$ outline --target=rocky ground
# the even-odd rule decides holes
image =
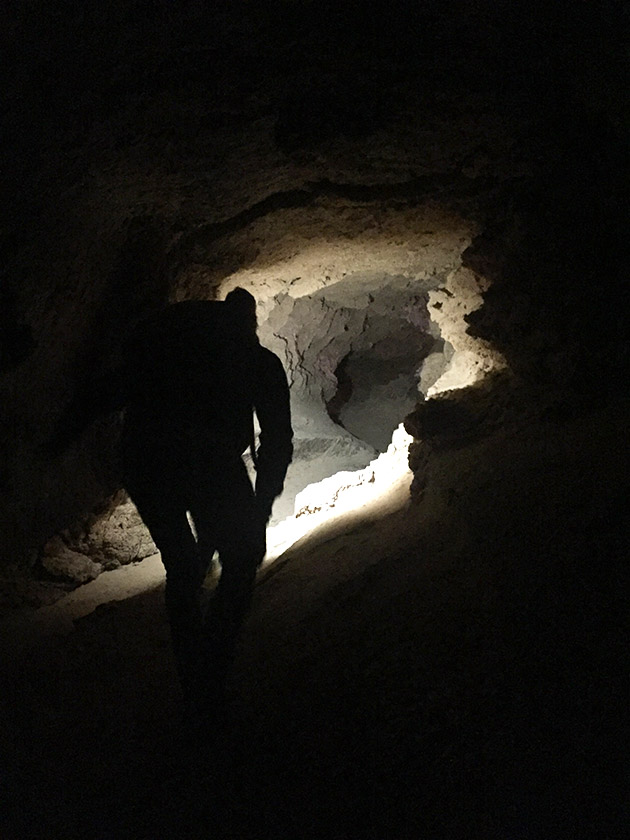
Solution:
[[[625,503],[626,457],[619,446],[625,427],[623,406],[568,419],[523,417],[465,444],[435,440],[426,460],[422,499],[411,504],[403,481],[387,501],[308,535],[261,575],[229,689],[229,701],[210,733],[191,736],[184,726],[159,585],[121,601],[109,601],[71,624],[70,632],[32,631],[38,616],[24,612],[5,615],[3,641],[5,692],[2,716],[3,838],[281,838],[622,838],[628,814],[623,812],[627,684],[627,620],[623,606],[626,544],[619,526]]]

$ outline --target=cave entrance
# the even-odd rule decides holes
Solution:
[[[400,425],[417,401],[476,382],[503,362],[493,349],[467,334],[466,316],[479,307],[488,284],[463,265],[463,255],[480,231],[477,220],[463,217],[461,209],[443,206],[441,193],[425,196],[425,179],[381,185],[308,182],[303,189],[269,193],[274,178],[251,184],[232,202],[251,203],[234,217],[221,219],[233,199],[182,216],[171,231],[176,235],[162,246],[142,238],[140,264],[146,252],[159,251],[159,258],[125,294],[124,326],[152,311],[167,285],[169,301],[223,299],[236,286],[249,290],[256,299],[260,341],[281,358],[290,381],[294,432],[294,457],[282,495],[275,502],[272,524],[309,521],[311,510],[335,515],[354,488],[365,486],[380,500],[378,475],[387,493],[396,476],[409,488],[408,449],[411,439]],[[68,461],[65,481],[47,473],[46,480],[63,489],[51,511],[49,490],[33,516],[16,515],[14,533],[33,533],[32,541],[50,534],[50,522],[69,522],[115,484],[114,426],[98,428],[89,444],[103,453],[101,473],[96,475],[90,458],[80,468]],[[151,550],[151,542],[131,501],[124,501],[93,522],[77,525],[78,536],[65,546],[90,559],[90,574],[138,560]],[[68,324],[78,327],[71,358],[79,346],[107,348],[115,365],[117,344],[110,325],[95,338],[85,335],[84,312],[108,311],[122,287],[118,261],[109,282],[91,283],[84,299],[75,296],[58,322],[65,343]],[[26,474],[16,468],[15,481],[29,487],[31,462],[25,459]],[[408,164],[401,159],[390,176],[396,180]],[[374,173],[370,164],[364,175],[369,183]],[[126,251],[119,260],[124,269],[128,262]],[[111,346],[102,338],[112,332]],[[125,269],[123,280],[134,280]]]
[[[412,330],[396,333],[378,342],[369,350],[348,353],[341,361],[334,373],[337,383],[337,389],[333,397],[326,402],[326,409],[332,420],[357,438],[363,440],[380,453],[385,451],[391,442],[393,432],[404,417],[414,409],[419,399],[425,398],[428,389],[445,369],[453,349],[441,339]]]
[[[306,489],[337,476],[360,472],[389,452],[393,435],[417,403],[448,387],[461,387],[477,375],[477,352],[470,345],[463,316],[480,304],[479,285],[462,267],[462,254],[477,233],[476,223],[432,200],[410,199],[406,190],[350,190],[339,186],[339,193],[311,185],[317,195],[304,206],[281,206],[272,212],[248,214],[243,225],[218,230],[212,225],[197,231],[184,242],[191,263],[184,265],[183,250],[178,247],[178,272],[174,290],[175,298],[224,298],[234,287],[246,288],[256,298],[260,342],[281,358],[290,381],[294,440],[294,460],[288,471],[283,494],[275,501],[272,524],[296,515]],[[408,476],[407,451],[410,440],[403,429],[398,437],[403,467]]]
[[[274,507],[274,524],[294,514],[301,507],[313,507],[304,496],[305,488],[325,481],[332,486],[332,475],[341,474],[347,485],[349,473],[362,471],[388,450],[394,432],[450,364],[454,350],[430,315],[429,292],[436,282],[435,276],[421,282],[405,274],[360,272],[305,295],[279,294],[269,304],[259,325],[260,341],[278,354],[283,361],[291,384],[292,413],[295,434],[294,459],[288,473],[284,492]]]

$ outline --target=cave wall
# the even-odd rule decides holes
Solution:
[[[324,3],[266,3],[255,12],[246,4],[219,14],[193,2],[176,14],[169,6],[135,3],[79,13],[70,3],[54,14],[5,13],[10,56],[2,71],[8,134],[2,145],[2,161],[10,176],[3,225],[0,499],[4,563],[33,562],[46,538],[99,510],[107,520],[113,510],[106,502],[118,488],[115,420],[95,424],[65,455],[51,460],[40,449],[83,381],[116,361],[122,336],[137,320],[168,299],[222,296],[237,284],[251,289],[258,298],[262,338],[283,355],[294,381],[298,404],[317,403],[318,436],[334,433],[324,404],[335,394],[335,371],[345,355],[362,349],[360,298],[396,276],[412,298],[426,299],[432,327],[454,350],[454,357],[427,390],[429,397],[508,368],[530,388],[577,403],[611,398],[627,369],[627,335],[619,314],[626,291],[622,238],[624,108],[614,84],[623,66],[614,32],[614,3],[602,15],[564,16],[559,6],[538,29],[519,5],[503,19],[483,3],[474,14],[460,3],[419,6],[409,20],[378,7],[368,17]],[[607,63],[594,60],[587,80],[581,56],[594,58],[606,37]],[[297,359],[305,354],[313,370],[305,377]],[[301,309],[309,319],[307,332],[296,327]]]

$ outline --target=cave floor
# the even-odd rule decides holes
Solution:
[[[528,429],[507,429],[465,448],[434,452],[425,500],[411,508],[400,488],[387,509],[320,531],[296,544],[278,563],[263,570],[229,687],[229,700],[211,733],[191,735],[184,727],[159,585],[125,600],[106,603],[73,622],[70,633],[34,633],[28,646],[5,638],[5,700],[2,714],[4,838],[474,838],[623,837],[620,788],[623,777],[626,692],[625,614],[621,606],[624,552],[616,515],[622,513],[624,464],[615,450],[623,419],[593,417]]]

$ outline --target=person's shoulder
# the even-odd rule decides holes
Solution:
[[[258,351],[260,358],[264,359],[268,361],[275,360],[279,361],[279,357],[272,351],[270,349],[259,343],[257,345]]]
[[[256,378],[256,386],[258,391],[263,391],[266,389],[275,394],[279,388],[286,389],[287,377],[282,360],[270,349],[259,344],[257,347]]]
[[[279,368],[283,370],[283,366],[281,360],[275,353],[265,346],[259,344],[257,349],[259,362],[266,370],[276,370]]]

